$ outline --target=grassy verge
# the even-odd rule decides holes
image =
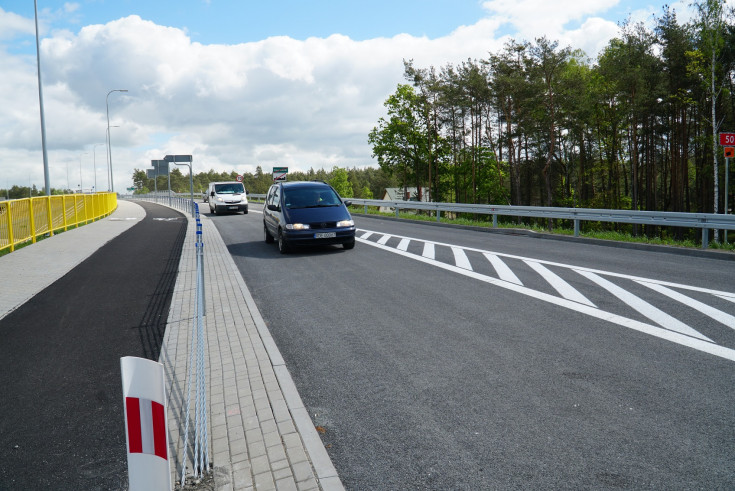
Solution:
[[[580,233],[581,237],[605,240],[689,248],[701,248],[701,243],[691,239],[678,240],[665,236],[650,237],[643,234],[634,235],[630,232],[599,229],[595,229],[593,224],[586,222],[583,229]],[[554,227],[552,231],[540,224],[546,219],[537,219],[531,222],[509,222],[507,217],[503,220],[498,220],[498,229],[520,229],[533,231],[539,233],[574,236],[574,228],[562,225]],[[475,220],[464,217],[459,217],[455,219],[450,219],[442,216],[439,222],[447,224],[493,229],[491,220]],[[729,243],[709,241],[709,249],[715,249],[735,252],[735,230],[729,233]],[[398,218],[430,222],[436,222],[436,217],[419,213],[399,212]],[[368,207],[368,214],[392,218],[396,217],[395,213],[380,212],[374,207]],[[355,205],[350,208],[356,214],[364,214],[364,206]]]

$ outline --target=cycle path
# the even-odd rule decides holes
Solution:
[[[0,258],[0,358],[4,366],[0,378],[5,393],[0,400],[0,489],[127,489],[127,474],[119,360],[122,355],[159,359],[166,367],[171,470],[174,483],[181,474],[188,345],[194,317],[195,227],[193,219],[175,210],[153,203],[120,201],[111,217],[59,234]],[[246,286],[213,224],[202,215],[202,227],[206,253],[205,276],[208,313],[205,317],[210,441],[215,489],[343,489],[341,484]]]

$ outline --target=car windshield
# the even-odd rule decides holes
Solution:
[[[284,201],[287,209],[307,208],[337,206],[341,206],[341,202],[340,198],[331,188],[325,187],[313,188],[297,188],[284,190]]]
[[[218,194],[240,194],[244,193],[244,189],[242,184],[238,183],[230,183],[226,184],[215,184],[215,192]]]

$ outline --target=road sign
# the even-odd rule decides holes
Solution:
[[[735,157],[735,147],[724,147],[724,157],[727,158],[731,158]]]
[[[288,167],[273,167],[273,180],[276,181],[285,181],[288,171]]]
[[[158,175],[167,175],[169,171],[169,167],[170,163],[165,160],[151,160],[151,165],[155,168]]]
[[[192,155],[166,155],[164,158],[165,161],[170,162],[192,162]]]
[[[243,177],[242,175],[238,175],[236,179],[238,183],[243,181]]]
[[[735,133],[720,133],[720,145],[723,146],[731,146],[735,145]]]
[[[157,169],[146,169],[146,174],[148,179],[155,179],[157,175],[156,170]]]

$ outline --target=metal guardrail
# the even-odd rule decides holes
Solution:
[[[78,194],[46,196],[4,201],[0,202],[0,251],[9,250],[14,251],[17,245],[27,242],[35,243],[39,237],[47,235],[51,236],[57,232],[89,223],[112,213],[117,207],[117,195],[113,193],[98,193],[94,194]]]
[[[649,225],[664,227],[682,227],[702,230],[702,249],[709,247],[709,232],[716,229],[728,231],[735,230],[735,215],[699,213],[643,211],[637,210],[620,210],[576,208],[517,206],[408,201],[393,201],[370,199],[344,198],[354,205],[365,206],[365,215],[370,207],[393,208],[397,217],[400,210],[416,210],[433,211],[438,222],[441,218],[441,213],[466,213],[492,215],[492,226],[497,229],[499,216],[521,217],[547,219],[560,219],[574,221],[574,237],[580,237],[580,223],[584,221]],[[254,200],[264,200],[266,195],[250,193],[247,198]],[[186,198],[180,197],[173,198],[190,202],[190,197],[187,193]],[[192,205],[181,205],[180,209],[185,210]],[[132,199],[143,199],[136,196]]]
[[[497,216],[504,216],[570,220],[574,222],[574,236],[579,237],[581,221],[591,221],[702,229],[702,248],[707,248],[709,244],[709,231],[717,229],[722,230],[735,230],[735,215],[696,213],[640,211],[634,210],[615,210],[576,208],[542,207],[444,203],[409,201],[392,201],[349,198],[353,205],[364,205],[366,214],[369,207],[383,207],[395,209],[396,217],[401,209],[434,211],[436,215],[436,221],[440,220],[442,212],[493,215],[493,229],[498,227]]]

